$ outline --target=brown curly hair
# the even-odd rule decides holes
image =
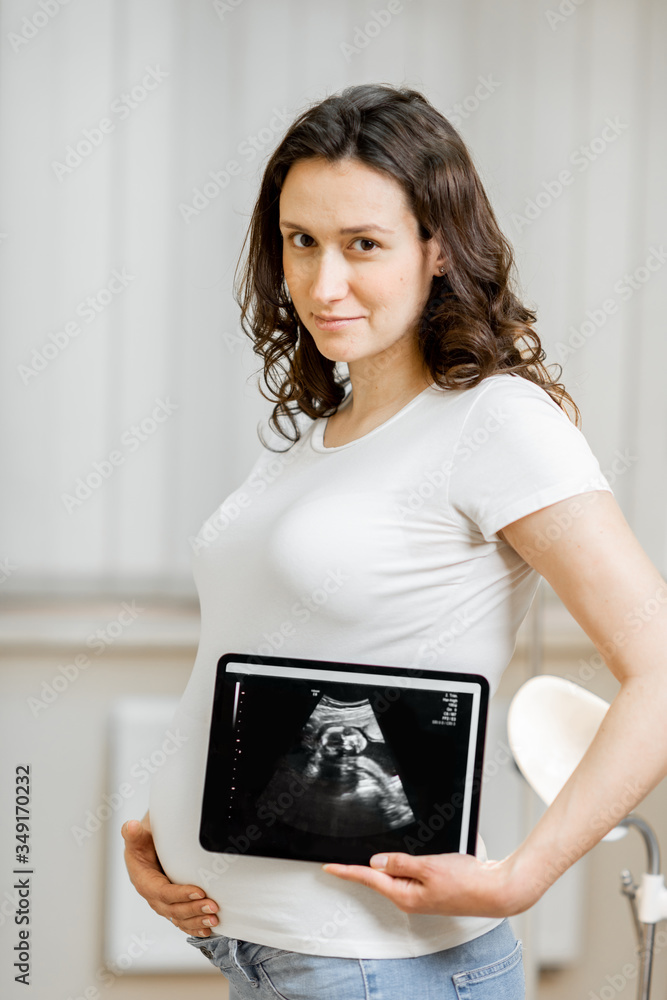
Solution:
[[[432,291],[420,318],[417,339],[424,366],[440,389],[471,388],[490,375],[511,371],[543,387],[562,409],[564,400],[574,408],[576,426],[580,425],[580,412],[562,384],[552,380],[542,363],[546,355],[534,326],[537,313],[523,305],[513,290],[514,259],[511,245],[501,231],[468,150],[454,126],[418,91],[386,84],[365,84],[348,87],[300,113],[267,162],[235,273],[234,296],[241,309],[240,325],[264,363],[263,378],[270,395],[259,389],[264,398],[277,401],[268,424],[293,444],[302,436],[294,414],[302,412],[313,418],[333,415],[343,400],[350,378],[337,371],[336,362],[323,356],[296,312],[285,283],[282,261],[282,236],[279,229],[279,196],[289,168],[299,159],[322,158],[331,164],[350,157],[394,178],[402,186],[419,227],[420,240],[436,236],[449,261],[447,274],[433,279]],[[250,246],[240,284],[237,273],[247,240]],[[290,438],[278,421],[285,414],[295,434]]]

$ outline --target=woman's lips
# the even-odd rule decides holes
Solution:
[[[354,317],[328,320],[321,318],[314,314],[314,319],[317,326],[323,330],[337,330],[347,325],[363,318],[364,317]]]

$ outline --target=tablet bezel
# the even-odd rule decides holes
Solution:
[[[229,721],[225,724],[222,708],[227,668],[229,664],[243,664],[309,671],[326,670],[342,673],[372,674],[403,678],[407,681],[417,678],[442,682],[446,681],[475,685],[479,691],[479,705],[472,776],[467,770],[465,782],[471,784],[468,817],[467,845],[465,853],[475,855],[480,814],[484,751],[488,726],[489,682],[484,676],[472,673],[357,663],[299,657],[229,652],[222,655],[217,664],[200,815],[199,842],[202,848],[208,852],[220,854],[247,854],[251,856],[322,862],[337,860],[330,856],[311,855],[304,858],[297,858],[281,853],[259,853],[246,836],[247,848],[231,846],[225,838],[211,836],[210,825],[219,825],[219,781],[220,745],[230,745]],[[431,841],[423,843],[423,850],[405,851],[416,855],[433,853]],[[227,849],[221,851],[222,842]]]

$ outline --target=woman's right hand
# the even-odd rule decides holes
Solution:
[[[173,884],[165,874],[157,856],[147,814],[143,821],[131,820],[122,825],[121,832],[125,841],[125,863],[133,886],[157,913],[169,919],[181,930],[192,936],[210,937],[210,927],[218,923],[215,913],[219,906],[196,885]]]

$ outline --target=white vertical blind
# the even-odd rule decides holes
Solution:
[[[504,230],[515,246],[524,298],[536,309],[548,363],[563,362],[563,379],[581,408],[585,432],[636,534],[663,574],[666,568],[667,426],[664,389],[667,221],[665,120],[667,9],[659,0],[586,0],[578,5],[515,0],[413,0],[379,24],[381,4],[200,0],[75,0],[63,6],[6,0],[0,8],[0,228],[2,391],[1,450],[4,495],[0,556],[11,569],[4,592],[48,591],[193,594],[188,537],[242,479],[260,449],[255,427],[272,409],[255,386],[260,362],[240,332],[232,288],[233,273],[264,164],[289,123],[307,105],[354,82],[388,82],[420,88],[459,128],[471,149]],[[97,472],[99,485],[77,504],[76,484]],[[224,176],[231,160],[240,172]]]

